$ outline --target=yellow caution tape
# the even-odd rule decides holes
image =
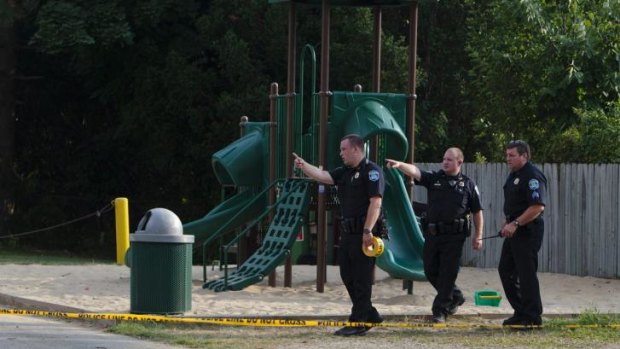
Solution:
[[[468,323],[454,324],[414,323],[373,323],[338,321],[287,319],[255,318],[228,318],[168,316],[119,313],[76,313],[49,311],[14,309],[6,309],[0,308],[0,315],[34,316],[84,320],[140,321],[167,323],[204,324],[259,327],[358,327],[362,326],[371,327],[410,328],[437,328],[444,329],[448,328],[465,329],[475,328],[488,329],[513,328],[543,328],[543,326],[524,326],[520,325],[506,326],[499,324],[472,324]],[[583,328],[607,328],[620,329],[620,323],[616,324],[598,325],[582,325],[574,324],[561,326],[568,329]]]
[[[366,248],[365,249],[362,243],[362,249],[365,255],[369,257],[377,257],[381,255],[384,251],[384,244],[382,239],[378,237],[374,236],[373,235],[372,241],[373,243]]]

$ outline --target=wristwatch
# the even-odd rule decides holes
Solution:
[[[363,233],[366,234],[370,234],[372,233],[370,229],[364,228]]]
[[[518,229],[520,227],[520,223],[518,219],[515,219],[513,222]]]

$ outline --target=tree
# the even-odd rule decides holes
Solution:
[[[14,180],[12,172],[14,157],[14,131],[15,117],[13,87],[15,75],[15,56],[14,3],[2,1],[0,5],[0,115],[0,232],[4,232],[6,228],[5,224],[13,210],[13,192]]]
[[[606,109],[609,103],[618,99],[620,87],[618,44],[617,39],[620,35],[620,4],[616,1],[599,0],[559,2],[534,0],[478,2],[471,0],[472,11],[468,21],[468,50],[473,64],[470,74],[474,79],[467,89],[478,109],[478,134],[493,134],[495,141],[501,144],[512,138],[527,138],[538,151],[537,161],[563,161],[550,156],[549,141],[579,122],[579,117],[574,111],[578,109],[599,108]],[[501,152],[490,154],[489,159],[498,160],[501,156]]]
[[[608,108],[576,109],[575,112],[579,119],[577,123],[556,136],[555,139],[551,140],[548,148],[549,156],[553,157],[562,158],[564,162],[609,163],[620,163],[620,143],[616,142],[610,141],[620,139],[620,102],[614,102]]]

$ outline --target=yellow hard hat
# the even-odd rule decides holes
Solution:
[[[377,257],[381,255],[384,251],[384,244],[382,239],[378,237],[374,236],[373,235],[372,241],[372,245],[371,245],[366,248],[365,249],[362,243],[362,249],[364,254],[369,257]]]

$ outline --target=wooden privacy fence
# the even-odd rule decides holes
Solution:
[[[545,213],[545,234],[539,257],[539,271],[584,276],[611,278],[620,278],[620,164],[536,164],[546,175],[548,182]],[[505,163],[478,164],[474,163],[466,163],[463,167],[463,173],[477,182],[483,203],[485,225],[484,236],[496,235],[501,226],[503,218],[503,185],[509,171]],[[482,251],[473,251],[469,237],[464,247],[462,262],[463,266],[488,267],[498,267],[503,238],[485,239]],[[414,201],[426,202],[426,188],[417,185],[414,190]],[[421,163],[417,164],[421,169],[438,170],[442,164],[430,163]]]

